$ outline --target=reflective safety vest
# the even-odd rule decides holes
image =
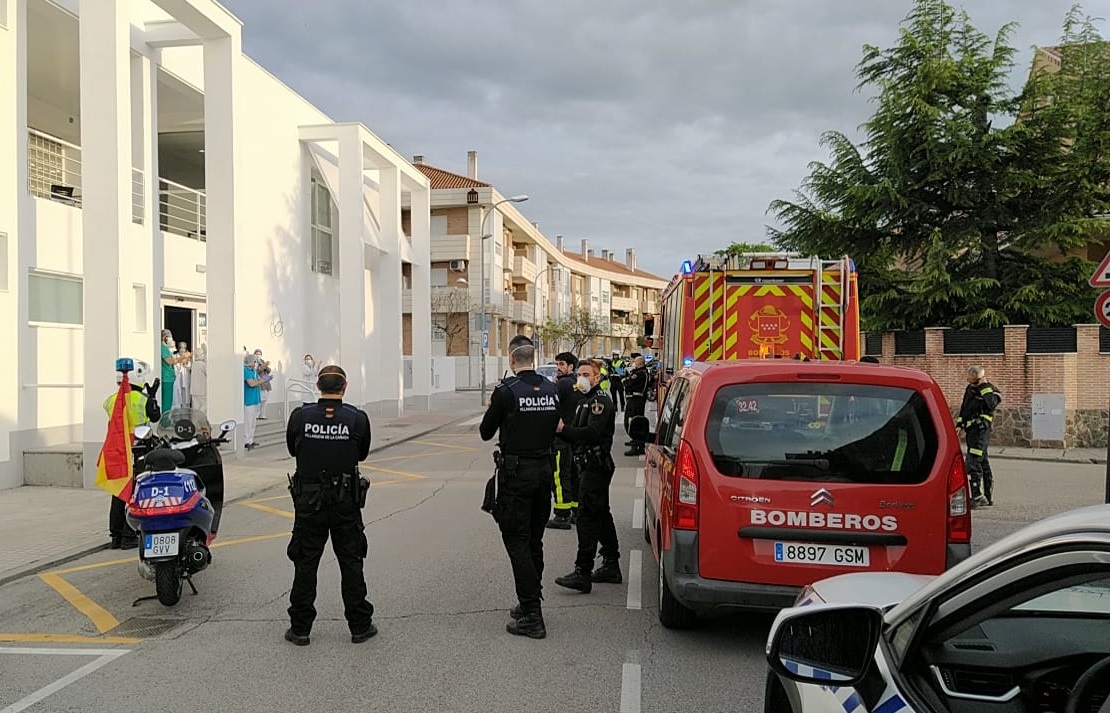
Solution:
[[[146,397],[141,391],[133,390],[128,393],[132,424],[136,426],[150,422],[146,415]],[[103,408],[110,418],[113,411],[118,392],[114,392],[103,402]]]

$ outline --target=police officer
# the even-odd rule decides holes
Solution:
[[[555,385],[534,371],[535,348],[523,343],[510,352],[510,366],[514,374],[495,389],[479,429],[483,441],[491,440],[497,433],[500,452],[496,457],[498,489],[495,514],[512,568],[519,603],[510,612],[512,620],[506,627],[508,633],[540,639],[547,636],[541,608],[542,573],[544,568],[542,536],[550,514],[555,429],[559,422],[559,403]]]
[[[556,463],[553,481],[554,501],[554,515],[546,526],[553,529],[569,530],[576,521],[578,502],[578,485],[573,456],[573,450],[567,441],[557,436],[554,443],[556,454]],[[576,370],[578,363],[577,357],[571,352],[563,352],[556,355],[555,361],[558,375],[556,385],[559,401],[560,419],[566,423],[572,422],[578,404],[586,394],[578,390]]]
[[[133,362],[135,369],[129,378],[132,388],[128,395],[128,407],[132,424],[136,426],[159,421],[161,414],[157,399],[159,384],[157,377],[151,385],[144,384],[146,378],[151,372],[149,365],[144,362]],[[137,534],[126,522],[126,502],[112,495],[110,504],[109,519],[110,549],[132,549],[137,547]],[[118,389],[108,396],[103,403],[103,407],[110,420],[118,395]],[[116,372],[116,385],[121,384],[124,372]],[[141,454],[136,452],[132,455],[136,458]],[[128,361],[126,358],[118,361]]]
[[[969,478],[972,498],[971,506],[975,508],[985,505],[993,505],[993,475],[988,457],[988,449],[994,413],[1001,401],[1001,394],[995,386],[985,379],[985,369],[975,364],[967,369],[967,385],[956,421],[956,427],[964,429],[967,447],[966,469]]]
[[[588,394],[578,406],[574,420],[570,425],[559,423],[559,435],[574,446],[579,476],[578,549],[574,572],[555,579],[557,585],[587,593],[591,591],[593,582],[621,583],[622,577],[619,565],[619,546],[609,502],[609,490],[615,466],[610,453],[615,426],[615,409],[611,399],[601,388],[601,363],[597,360],[584,360],[578,364],[578,386]],[[603,564],[595,573],[593,569],[599,542]]]
[[[627,374],[626,362],[621,356],[619,351],[614,350],[610,361],[611,367],[611,375],[610,380],[611,394],[615,407],[619,411],[626,407],[626,399],[624,383],[624,379]]]
[[[644,358],[637,354],[632,361],[632,370],[625,379],[625,387],[627,394],[627,407],[624,418],[625,431],[628,432],[631,419],[637,416],[643,416],[646,409],[646,401],[649,379]],[[624,455],[633,456],[645,453],[645,443],[634,439],[630,442],[631,448]]]
[[[289,605],[290,627],[285,633],[286,640],[299,646],[307,645],[314,620],[318,565],[329,536],[340,568],[342,597],[352,643],[362,643],[376,634],[378,630],[372,622],[375,607],[368,601],[363,565],[368,550],[361,511],[370,482],[359,476],[358,463],[368,457],[371,441],[370,423],[366,412],[342,401],[347,384],[344,369],[330,364],[319,371],[316,385],[321,394],[317,403],[296,408],[290,415],[286,436],[288,451],[296,460],[296,474],[289,480],[295,513],[292,537],[286,552],[295,569]]]

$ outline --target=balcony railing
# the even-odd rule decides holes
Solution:
[[[456,261],[469,261],[470,254],[471,240],[469,235],[462,234],[460,235],[433,235],[430,240],[431,258],[433,262]]]
[[[145,206],[145,177],[144,172],[140,169],[132,168],[132,184],[131,188],[132,208],[132,222],[141,225],[144,223]]]
[[[611,310],[629,313],[638,311],[638,306],[637,302],[634,298],[614,295],[611,299]]]
[[[206,241],[206,197],[204,192],[164,179],[159,179],[159,218],[161,230],[202,241]]]
[[[643,312],[646,314],[650,314],[655,315],[659,314],[659,303],[655,300],[645,300],[643,304]]]
[[[613,322],[610,326],[612,336],[624,338],[629,338],[637,336],[637,325]]]
[[[522,323],[532,323],[535,317],[535,305],[531,302],[520,300],[513,300],[513,308],[512,317],[514,321]]]
[[[81,147],[33,129],[28,129],[28,187],[31,194],[37,197],[54,200],[73,206],[80,207],[82,198]]]
[[[521,282],[534,283],[538,274],[537,264],[525,256],[519,255],[515,255],[512,263],[513,279],[514,282]]]

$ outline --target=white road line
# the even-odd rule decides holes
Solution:
[[[629,551],[629,568],[627,602],[627,608],[631,610],[640,610],[642,606],[642,551],[637,549]]]
[[[470,419],[458,424],[460,426],[472,426],[480,424],[484,416],[484,414]]]
[[[637,663],[623,663],[622,678],[620,713],[640,713],[641,709],[641,665]]]
[[[121,656],[127,654],[130,650],[99,650],[8,648],[0,648],[0,654],[9,653],[28,655],[81,655],[85,656],[98,655],[96,659],[89,663],[0,710],[0,713],[18,713],[27,709],[69,685],[90,674]]]
[[[636,473],[635,482],[635,488],[644,488],[644,468],[638,468]]]
[[[643,530],[644,504],[644,500],[641,498],[634,499],[634,504],[632,518],[632,527],[636,530]]]

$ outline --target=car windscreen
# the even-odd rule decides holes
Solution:
[[[890,386],[834,383],[773,383],[757,382],[724,386],[716,392],[706,427],[706,439],[714,467],[725,476],[761,479],[886,484],[917,484],[927,479],[935,461],[938,444],[937,430],[923,395],[915,390]]]

